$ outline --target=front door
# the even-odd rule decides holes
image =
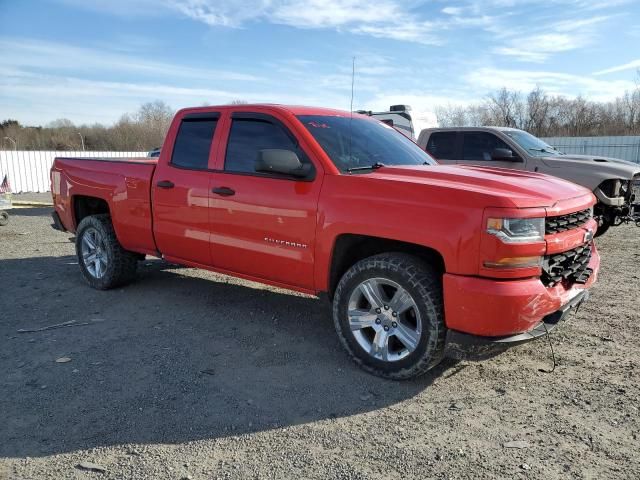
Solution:
[[[313,268],[317,207],[322,178],[320,167],[316,164],[308,178],[300,179],[274,174],[256,172],[255,166],[259,151],[263,149],[281,149],[295,151],[302,162],[313,162],[299,145],[284,122],[269,115],[248,113],[234,113],[228,124],[228,141],[221,171],[212,176],[211,219],[211,256],[213,265],[224,270],[257,278],[269,279],[284,285],[313,290]]]
[[[456,163],[460,165],[475,165],[506,168],[513,169],[524,169],[525,165],[523,161],[513,149],[508,144],[492,133],[484,132],[470,132],[464,131],[462,138],[462,153],[461,157]],[[492,153],[497,149],[503,149],[512,151],[514,156],[511,160],[504,159],[500,160],[496,160],[492,158]]]

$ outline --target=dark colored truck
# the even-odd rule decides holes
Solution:
[[[134,280],[137,263],[149,254],[182,265],[206,269],[314,295],[326,295],[332,302],[335,328],[346,350],[366,370],[388,378],[403,379],[423,374],[448,354],[459,355],[474,348],[504,347],[533,339],[552,329],[588,296],[588,288],[596,281],[600,259],[592,238],[597,225],[592,216],[593,194],[580,186],[546,175],[500,169],[438,165],[425,151],[391,127],[367,116],[327,109],[265,105],[236,105],[183,109],[176,114],[158,158],[105,159],[57,157],[51,171],[55,228],[74,233],[80,270],[92,288],[109,289]]]

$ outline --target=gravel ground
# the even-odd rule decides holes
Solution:
[[[484,362],[448,361],[418,381],[398,383],[374,378],[355,367],[339,347],[326,302],[210,273],[148,260],[141,265],[139,282],[122,289],[100,292],[88,288],[81,279],[69,235],[51,230],[48,208],[13,209],[11,223],[0,230],[0,478],[22,479],[347,478],[640,478],[639,288],[640,284],[640,229],[631,226],[614,229],[599,241],[603,262],[601,277],[588,303],[552,334],[558,365],[554,373],[541,372],[551,366],[550,350],[545,340],[521,346]],[[69,321],[75,326],[31,333],[17,332]],[[102,472],[82,469],[82,462],[90,462]]]

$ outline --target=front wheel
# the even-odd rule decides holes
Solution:
[[[378,376],[394,379],[407,379],[419,376],[438,364],[444,355],[446,329],[444,323],[441,276],[432,267],[416,257],[401,253],[387,253],[373,256],[359,261],[346,272],[338,284],[333,301],[333,315],[335,327],[341,342],[352,357],[362,368]]]
[[[76,251],[80,267],[86,281],[94,288],[102,290],[114,288],[130,282],[135,278],[137,266],[137,254],[124,250],[118,241],[109,215],[102,214],[85,217],[80,223],[76,232]]]
[[[9,214],[5,211],[0,211],[0,226],[6,226],[9,222]]]

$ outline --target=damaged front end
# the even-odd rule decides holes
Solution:
[[[619,179],[610,179],[603,182],[593,191],[598,199],[598,203],[594,207],[594,216],[598,222],[598,229],[597,236],[601,235],[612,226],[618,226],[624,223],[634,222],[640,227],[640,174],[636,174],[631,180]]]

